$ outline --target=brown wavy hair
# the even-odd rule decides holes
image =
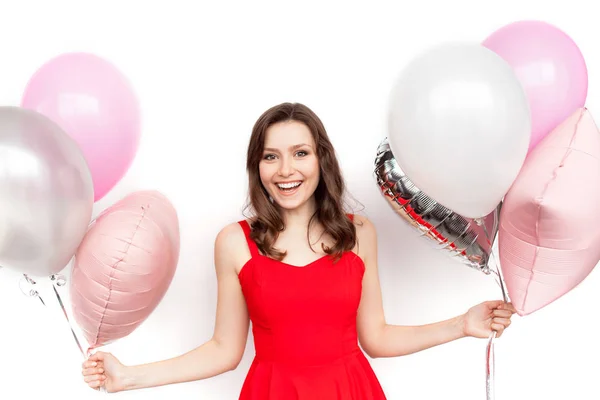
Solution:
[[[277,260],[282,260],[288,252],[277,249],[274,246],[280,232],[285,229],[284,222],[278,207],[270,201],[268,193],[262,184],[259,172],[259,165],[262,160],[267,129],[273,124],[285,121],[295,121],[305,124],[313,135],[320,169],[320,180],[314,193],[316,205],[316,210],[309,221],[307,235],[310,247],[309,233],[311,225],[317,220],[324,228],[324,233],[333,237],[334,243],[331,247],[322,246],[322,250],[333,257],[334,261],[339,260],[345,251],[352,251],[357,241],[355,226],[344,210],[345,183],[332,145],[322,122],[314,112],[303,104],[286,102],[270,108],[259,117],[253,128],[247,151],[247,170],[249,181],[249,203],[246,208],[251,209],[253,215],[250,219],[251,229],[251,236],[262,254]]]

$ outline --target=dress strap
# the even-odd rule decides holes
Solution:
[[[245,234],[247,243],[252,257],[259,255],[258,247],[257,246],[255,242],[251,239],[250,234],[251,230],[250,226],[246,220],[243,220],[238,222],[241,226]]]

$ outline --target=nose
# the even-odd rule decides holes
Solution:
[[[287,157],[285,157],[281,159],[281,160],[278,173],[281,177],[287,177],[291,176],[294,172],[294,168],[293,161]]]

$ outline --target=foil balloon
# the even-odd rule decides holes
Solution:
[[[577,110],[568,118],[539,142],[528,157],[519,176],[506,196],[501,214],[498,244],[501,268],[509,295],[519,315],[528,315],[552,303],[572,290],[588,276],[600,260],[600,133],[589,112],[583,108]]]
[[[379,146],[375,162],[375,176],[381,192],[397,214],[405,221],[412,226],[424,237],[430,240],[435,246],[448,252],[449,255],[466,265],[487,274],[491,272],[488,263],[491,253],[493,244],[498,228],[500,204],[493,212],[481,219],[466,218],[440,204],[423,192],[407,177],[398,164],[386,139]]]
[[[88,351],[129,335],[151,314],[163,297],[169,287],[176,270],[180,250],[179,223],[175,209],[165,196],[155,191],[140,191],[131,194],[104,211],[92,224],[76,254],[70,285],[73,315],[89,345]]]
[[[84,236],[92,216],[94,197],[92,177],[83,154],[75,141],[68,136],[57,124],[37,112],[16,107],[0,107],[0,265],[20,273],[40,277],[45,277],[56,274],[66,267]]]

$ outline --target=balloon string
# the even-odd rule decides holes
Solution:
[[[46,306],[46,305],[43,299],[37,290],[33,289],[31,289],[26,293],[21,287],[21,290],[25,295],[30,296],[37,297],[44,306]],[[28,283],[33,286],[37,284],[38,283],[26,274],[23,274],[24,279]]]
[[[61,297],[56,287],[59,286],[63,286],[60,284],[61,280],[55,275],[51,275],[52,286],[53,290],[67,322],[68,324],[74,339],[81,353],[84,358],[86,357],[86,353],[83,349],[72,326],[71,322],[69,318],[63,302]]]
[[[51,275],[50,278],[53,290],[69,326],[74,339],[84,359],[87,359],[92,353],[89,347],[85,353],[72,326],[61,297],[56,287],[64,286],[65,282],[64,277],[57,275]],[[38,298],[45,307],[46,305],[38,291],[34,289],[30,289],[27,292],[21,287],[22,292],[26,295]],[[33,286],[37,284],[37,282],[26,274],[23,274],[25,281],[29,284]],[[102,393],[107,393],[106,388],[103,386],[97,390]]]
[[[65,279],[60,275],[51,275],[50,278],[52,287],[55,295],[66,319],[76,343],[82,355],[85,357],[85,353],[75,333],[65,308],[61,297],[57,289],[57,286],[63,286],[65,283]],[[26,295],[33,297],[37,297],[45,307],[46,305],[38,290],[31,288],[27,292],[21,287],[22,292]],[[26,274],[22,274],[25,280],[30,285],[34,286],[38,283]]]
[[[498,278],[496,281],[500,287],[502,294],[504,302],[507,303],[509,302],[508,296],[504,286],[502,277],[498,262],[496,258],[495,253],[493,250],[493,239],[490,234],[485,223],[480,219],[476,219],[476,223],[482,227],[488,243],[490,247],[490,255],[495,267],[495,271],[490,271],[495,274]]]
[[[495,400],[495,364],[494,341],[496,338],[497,332],[492,330],[486,348],[486,400]],[[484,233],[490,247],[490,255],[494,265],[495,270],[490,271],[497,276],[496,281],[501,290],[504,302],[508,304],[509,300],[503,281],[500,268],[493,249],[493,239],[489,233],[485,224],[481,219],[477,219],[476,223],[483,227]]]
[[[486,400],[495,400],[495,395],[494,391],[495,389],[494,385],[495,373],[495,367],[494,344],[494,340],[496,337],[496,333],[497,332],[493,331],[489,338],[486,349]]]

